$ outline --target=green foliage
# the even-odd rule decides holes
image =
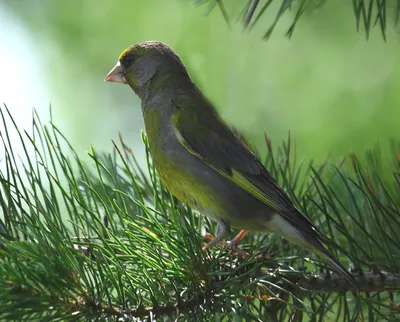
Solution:
[[[88,154],[90,160],[82,161],[54,124],[43,125],[35,115],[32,133],[19,130],[6,107],[1,112],[3,128],[0,133],[5,155],[0,164],[0,201],[2,212],[0,222],[0,319],[5,320],[125,320],[236,321],[285,321],[291,318],[298,321],[313,321],[329,319],[383,321],[399,318],[398,304],[400,248],[400,200],[398,194],[400,187],[400,144],[393,144],[392,176],[386,179],[380,175],[381,165],[377,159],[378,153],[368,153],[368,166],[363,166],[352,156],[350,168],[325,164],[318,167],[297,162],[290,139],[275,153],[266,137],[268,153],[265,165],[302,208],[332,240],[330,247],[344,264],[349,260],[361,289],[358,294],[341,276],[328,273],[318,258],[272,235],[252,234],[246,237],[243,248],[250,253],[247,260],[218,247],[207,253],[201,252],[201,233],[215,229],[215,225],[176,200],[162,187],[147,152],[148,170],[140,169],[131,149],[121,139],[109,155],[98,153],[93,146]],[[13,136],[18,136],[24,152],[20,163],[12,142]]]
[[[286,37],[291,37],[300,18],[307,12],[317,11],[321,6],[325,4],[326,0],[316,0],[312,1],[308,0],[266,0],[262,1],[258,0],[248,0],[240,9],[240,15],[244,28],[253,28],[265,14],[268,10],[275,11],[275,18],[272,22],[268,22],[269,26],[263,37],[265,40],[269,39],[278,23],[287,11],[291,11],[294,13],[292,22],[286,32]],[[397,26],[400,14],[400,6],[398,1],[372,0],[352,0],[353,10],[357,31],[359,31],[361,25],[368,39],[371,31],[374,26],[378,25],[381,31],[383,39],[386,40],[387,20],[393,20],[393,24]],[[209,3],[210,8],[219,7],[226,22],[229,24],[230,18],[225,7],[225,0],[197,0],[196,3]],[[231,2],[229,6],[237,7],[237,5]]]

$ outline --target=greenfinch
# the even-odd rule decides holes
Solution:
[[[183,63],[174,51],[164,43],[153,41],[145,41],[132,46],[122,52],[115,67],[105,77],[105,81],[128,84],[142,101],[142,110],[150,151],[154,165],[164,186],[178,199],[211,218],[217,222],[217,234],[203,249],[208,249],[218,243],[230,233],[230,226],[243,229],[231,243],[231,248],[236,248],[239,241],[249,231],[270,232],[277,233],[289,241],[308,249],[322,257],[351,283],[355,286],[354,278],[341,264],[336,261],[323,245],[325,238],[313,223],[298,210],[284,191],[250,150],[235,135],[219,115],[216,110],[192,81]]]

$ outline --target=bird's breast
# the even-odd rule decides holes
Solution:
[[[197,200],[208,194],[206,186],[202,184],[202,179],[208,175],[199,160],[189,153],[181,144],[175,135],[171,119],[155,112],[145,116],[145,123],[149,146],[154,165],[164,186],[176,197],[196,209],[198,209],[198,204],[202,202]]]

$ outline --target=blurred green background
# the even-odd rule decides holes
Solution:
[[[49,104],[51,103],[55,121],[79,152],[84,153],[92,143],[98,150],[110,151],[119,131],[139,156],[144,154],[139,132],[143,127],[139,100],[128,87],[104,82],[104,76],[114,66],[121,51],[130,45],[143,40],[158,40],[168,43],[178,52],[196,83],[214,103],[224,118],[239,130],[265,154],[264,130],[276,144],[287,138],[289,130],[296,141],[298,157],[322,161],[329,153],[334,161],[351,152],[361,153],[379,141],[385,146],[391,138],[399,138],[400,103],[400,49],[399,38],[392,23],[388,20],[387,43],[382,40],[379,28],[375,28],[367,42],[364,32],[356,33],[351,0],[328,0],[320,9],[304,13],[290,41],[283,35],[292,22],[295,12],[285,14],[268,42],[261,41],[262,35],[275,17],[278,7],[272,6],[251,32],[243,32],[241,24],[233,20],[232,29],[228,28],[217,7],[208,15],[208,5],[197,6],[190,0],[150,0],[146,1],[116,0],[99,1],[91,0],[2,0],[0,6],[0,102],[6,102],[20,126],[30,129],[32,107],[38,108],[43,121],[49,120]],[[243,1],[228,1],[225,6],[232,18],[238,15]]]

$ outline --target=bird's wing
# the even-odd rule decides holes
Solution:
[[[252,153],[236,137],[210,104],[203,101],[200,107],[195,108],[191,108],[185,103],[185,108],[181,107],[177,103],[173,118],[173,122],[176,134],[181,144],[192,154],[203,160],[206,164],[281,215],[295,226],[306,232],[317,232],[316,227],[304,216],[296,209],[291,201],[284,191],[279,186],[265,168]]]

